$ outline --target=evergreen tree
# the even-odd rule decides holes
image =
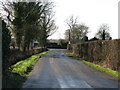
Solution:
[[[10,52],[10,48],[11,38],[11,34],[9,30],[6,25],[6,24],[2,19],[2,30],[3,28],[2,33],[2,53],[3,57],[8,56]]]

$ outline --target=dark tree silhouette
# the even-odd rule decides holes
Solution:
[[[110,37],[109,40],[112,40],[112,37]]]
[[[98,38],[94,37],[95,38],[92,38],[88,41],[92,41],[99,40]]]
[[[110,38],[109,28],[108,25],[103,24],[102,26],[101,24],[101,26],[97,33],[96,32],[96,37],[102,40],[105,40]]]
[[[88,37],[86,36],[85,35],[82,39],[82,41],[88,41]]]
[[[2,19],[2,57],[4,58],[8,57],[8,56],[10,52],[10,48],[11,38],[11,34],[9,30],[6,26],[6,24]]]

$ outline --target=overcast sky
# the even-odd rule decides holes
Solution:
[[[117,39],[118,37],[118,1],[120,0],[50,0],[54,2],[55,8],[54,6],[55,15],[56,25],[58,26],[58,30],[53,35],[48,38],[51,39],[57,39],[64,38],[64,33],[65,31],[68,27],[66,23],[65,22],[66,18],[70,17],[72,15],[77,16],[78,18],[79,23],[83,23],[89,27],[89,31],[90,31],[88,35],[89,39],[90,38],[94,37],[95,33],[98,31],[99,27],[103,24],[108,24],[110,27],[110,33],[113,39]]]

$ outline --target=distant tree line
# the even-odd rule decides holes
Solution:
[[[52,42],[48,41],[47,46],[47,48],[53,48],[66,49],[67,47],[67,43],[68,45],[67,40],[63,39],[60,39],[55,42]]]

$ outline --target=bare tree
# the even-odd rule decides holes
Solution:
[[[110,35],[109,30],[109,26],[105,24],[102,24],[99,29],[97,33],[96,32],[96,37],[103,40],[110,39],[111,38]]]
[[[88,27],[86,25],[82,24],[78,24],[77,20],[77,16],[76,18],[72,16],[68,19],[67,20],[67,24],[69,28],[66,30],[65,34],[65,38],[68,39],[70,40],[68,41],[81,41],[83,37],[85,37],[87,35],[88,31]]]
[[[70,16],[67,20],[66,18],[66,22],[70,30],[74,28],[78,21],[77,22],[77,17],[76,17],[72,15],[73,16]]]

